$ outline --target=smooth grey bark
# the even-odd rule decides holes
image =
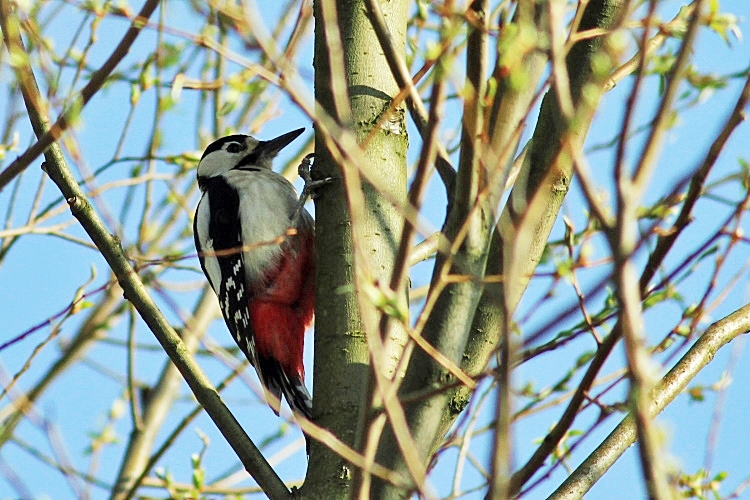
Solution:
[[[332,177],[334,181],[319,190],[316,200],[316,300],[315,357],[313,391],[315,422],[352,448],[359,449],[365,410],[369,409],[368,390],[371,386],[370,359],[367,335],[378,335],[378,330],[365,325],[378,325],[382,313],[356,290],[364,268],[371,274],[366,279],[382,283],[390,282],[403,224],[403,214],[390,200],[406,200],[406,126],[402,105],[391,107],[399,88],[390,72],[361,1],[315,0],[315,89],[318,111],[336,121],[340,127],[355,134],[358,143],[366,143],[358,156],[365,164],[355,164],[347,157],[341,164],[335,159],[341,155],[331,153],[332,139],[317,132],[314,177]],[[328,446],[314,441],[311,447],[307,478],[300,492],[304,497],[329,499],[350,498],[353,488],[353,466]],[[408,2],[399,0],[381,3],[383,12],[396,46],[404,53]],[[353,218],[351,198],[361,193],[347,193],[344,176],[356,176],[362,184],[363,204]],[[395,350],[405,342],[406,335],[397,322],[391,322],[390,336]],[[393,366],[399,357],[393,356],[389,364]],[[355,232],[352,226],[354,219],[359,225]],[[357,262],[357,255],[367,257]]]

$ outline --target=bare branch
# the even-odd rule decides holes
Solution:
[[[141,427],[135,426],[130,435],[127,448],[122,460],[119,473],[110,498],[114,500],[125,500],[138,486],[138,479],[143,477],[148,471],[147,467],[155,439],[178,394],[178,388],[183,378],[169,359],[161,371],[160,376],[144,406]],[[182,332],[182,339],[188,352],[193,354],[198,346],[198,342],[212,320],[216,318],[218,311],[215,296],[212,290],[206,285],[191,320]],[[138,401],[131,399],[131,405],[137,405]]]
[[[651,403],[648,410],[651,417],[656,416],[682,392],[686,386],[713,358],[719,349],[740,335],[750,331],[750,305],[743,307],[709,327],[700,338],[661,381],[651,395]],[[633,416],[629,415],[609,435],[576,469],[549,498],[553,500],[569,500],[582,497],[593,485],[636,440],[636,426]]]
[[[65,128],[71,116],[70,111],[63,114],[53,128],[49,128],[41,97],[20,38],[20,31],[7,1],[2,0],[2,26],[10,52],[25,55],[26,64],[16,66],[32,124],[40,139],[23,157],[26,165],[46,148],[46,171],[65,197],[72,212],[104,257],[117,278],[127,300],[131,302],[164,348],[198,399],[248,470],[272,499],[288,498],[289,491],[223,403],[215,389],[187,350],[186,346],[152,300],[117,240],[109,231],[95,212],[68,167],[58,146],[53,142]],[[154,10],[159,1],[148,1],[141,17],[136,20],[115,52],[84,89],[80,100],[85,104],[101,86],[105,78],[115,67],[137,35],[143,22]],[[5,172],[11,172],[6,182],[14,176],[13,163]]]
[[[24,98],[38,141],[0,173],[0,191],[4,188],[10,181],[26,168],[54,142],[58,139],[80,113],[81,110],[101,88],[122,59],[124,58],[146,22],[159,4],[159,0],[147,0],[121,41],[101,68],[94,73],[79,94],[76,105],[63,112],[53,125],[49,126],[49,119],[44,111],[38,88],[26,55],[18,26],[10,21],[11,11],[9,0],[1,0],[3,34],[10,54],[17,54],[26,59],[24,64],[14,67]]]

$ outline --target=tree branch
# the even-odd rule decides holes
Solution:
[[[23,403],[14,408],[11,414],[4,419],[0,428],[0,449],[12,437],[15,429],[34,404],[51,385],[60,374],[64,373],[66,369],[82,358],[97,336],[102,330],[108,319],[114,316],[124,303],[122,299],[122,291],[119,286],[110,286],[102,298],[90,313],[60,357],[42,377],[40,381],[27,393],[23,395]]]
[[[362,449],[367,419],[364,413],[369,410],[368,387],[382,389],[395,370],[400,356],[391,353],[401,349],[408,338],[403,322],[391,322],[387,339],[380,339],[378,326],[386,312],[372,296],[381,293],[379,286],[390,282],[398,251],[398,238],[402,233],[406,195],[406,153],[407,141],[403,107],[396,99],[400,89],[392,75],[381,70],[387,62],[376,49],[377,39],[366,16],[364,0],[355,2],[319,0],[315,2],[316,30],[315,80],[316,98],[322,109],[316,110],[316,174],[335,179],[316,200],[316,327],[314,388],[316,420],[340,439],[358,450]],[[311,462],[317,463],[305,483],[302,493],[316,498],[346,496],[354,489],[352,465],[332,449],[314,444],[311,448]],[[394,1],[384,5],[391,30],[396,33],[392,41],[404,52],[408,2]],[[336,100],[336,85],[347,90],[352,121],[339,113],[341,92]],[[402,419],[394,402],[386,399],[385,404],[390,419]],[[340,37],[343,51],[330,50],[327,36]],[[406,304],[406,289],[403,285],[399,302]],[[408,471],[422,483],[416,467]],[[402,427],[405,433],[400,437],[409,442],[408,429]],[[393,345],[393,351],[383,354],[387,344]],[[331,126],[344,129],[333,135]],[[350,142],[342,150],[342,138]],[[343,66],[333,59],[342,58]]]
[[[693,175],[684,203],[671,228],[658,238],[657,243],[649,258],[640,277],[639,284],[642,296],[644,294],[659,267],[673,247],[677,239],[690,222],[693,209],[702,192],[707,177],[731,135],[743,121],[744,110],[750,100],[750,78],[749,76],[733,110],[703,159]],[[544,439],[541,446],[537,449],[527,463],[516,472],[513,477],[514,491],[518,491],[522,486],[544,462],[556,447],[572,424],[596,376],[621,336],[621,325],[616,322],[609,336],[605,338],[591,362],[574,395],[557,423]]]
[[[138,487],[138,479],[142,478],[148,471],[147,467],[150,462],[151,451],[157,435],[177,396],[182,377],[173,364],[168,360],[143,409],[142,428],[134,427],[131,432],[126,452],[123,457],[119,472],[110,498],[114,500],[123,500]],[[208,285],[206,285],[193,315],[184,328],[181,336],[187,350],[191,355],[197,349],[200,338],[207,329],[217,312],[215,295]],[[131,401],[131,406],[138,403]]]
[[[374,0],[365,0],[367,7],[366,11],[385,57],[388,65],[400,89],[408,91],[407,105],[412,118],[423,141],[428,141],[430,130],[428,126],[429,120],[429,115],[412,79],[405,61],[401,54],[395,50],[391,35],[384,18],[379,3]],[[450,162],[446,149],[440,141],[436,141],[437,154],[435,161],[435,166],[448,192],[449,200],[452,193],[452,189],[456,173]]]
[[[443,230],[450,247],[448,254],[439,254],[435,265],[429,297],[415,329],[437,351],[456,366],[460,364],[470,325],[482,288],[481,280],[484,270],[494,216],[493,203],[486,193],[492,193],[491,169],[482,163],[484,115],[483,102],[486,91],[488,8],[487,2],[479,0],[472,3],[466,16],[471,19],[467,51],[471,55],[467,59],[461,150],[458,173],[450,207]],[[434,409],[441,409],[448,403],[445,392],[438,392],[414,402],[404,405],[409,429],[413,435],[421,467],[425,470],[440,424],[440,415]],[[455,375],[424,350],[413,349],[400,392],[402,400],[426,390],[452,383]],[[398,472],[405,471],[409,463],[397,447],[396,429],[392,425],[384,430],[377,456],[378,462]],[[373,495],[378,498],[401,498],[409,491],[398,490],[382,482],[375,482]],[[445,278],[451,275],[469,276],[471,279],[448,283]],[[450,25],[453,21],[447,16],[443,22]]]
[[[711,325],[699,339],[661,381],[651,395],[652,403],[648,411],[652,417],[657,415],[679,395],[687,385],[713,358],[719,349],[740,335],[750,331],[750,305],[746,305],[723,319]],[[593,452],[589,455],[548,499],[555,500],[568,500],[582,497],[595,483],[636,440],[636,425],[632,414],[627,416]]]
[[[161,344],[190,387],[197,399],[205,409],[249,472],[272,499],[289,498],[290,492],[221,400],[220,396],[188,351],[185,345],[150,297],[144,285],[130,263],[117,238],[109,232],[100,217],[96,214],[66,163],[61,150],[55,142],[67,125],[74,111],[64,112],[53,127],[49,127],[45,109],[20,34],[20,28],[7,0],[0,0],[2,28],[8,50],[13,55],[20,55],[23,62],[14,66],[38,142],[3,173],[7,173],[18,161],[24,167],[45,150],[45,170],[64,196],[73,214],[102,254],[117,278],[126,299],[130,301]],[[105,64],[92,78],[81,94],[81,101],[84,105],[95,93],[135,39],[145,19],[149,17],[158,4],[158,0],[149,0],[139,16],[133,23],[115,52]],[[0,175],[7,182],[16,174],[7,176]]]
[[[0,174],[0,191],[4,188],[12,179],[24,170],[55,141],[60,138],[62,134],[74,121],[83,108],[103,85],[119,63],[124,58],[143,27],[158,5],[160,0],[147,0],[121,41],[101,68],[93,73],[88,82],[81,91],[75,106],[70,107],[62,113],[56,122],[50,128],[47,114],[41,114],[41,102],[34,95],[39,93],[28,59],[28,55],[23,47],[17,22],[8,24],[8,20],[11,15],[10,0],[1,0],[3,32],[6,44],[11,55],[19,55],[24,62],[13,67],[18,80],[27,109],[32,119],[32,125],[38,140],[4,170]]]

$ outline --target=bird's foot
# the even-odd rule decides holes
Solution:
[[[328,177],[316,180],[312,179],[310,171],[312,162],[314,158],[314,153],[310,153],[303,158],[298,168],[298,173],[304,182],[304,187],[299,197],[298,206],[296,212],[297,217],[301,213],[307,200],[311,197],[315,199],[317,189],[333,181],[333,177]]]

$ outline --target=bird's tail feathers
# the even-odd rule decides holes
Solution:
[[[260,356],[256,368],[265,388],[267,392],[275,397],[268,400],[269,405],[278,416],[280,408],[273,403],[280,400],[282,393],[293,412],[301,414],[307,418],[312,420],[312,399],[301,377],[297,375],[290,376],[284,371],[279,363],[275,360]]]
[[[282,372],[283,383],[281,387],[285,397],[290,406],[294,411],[303,415],[308,419],[312,419],[312,399],[301,377],[295,376],[290,379],[286,374]]]
[[[301,376],[295,374],[291,377],[284,371],[276,360],[260,357],[256,369],[266,391],[266,401],[278,417],[280,408],[282,394],[295,415],[301,414],[308,419],[312,420],[312,399]],[[310,452],[310,437],[303,431],[306,442],[306,450],[308,457]]]

